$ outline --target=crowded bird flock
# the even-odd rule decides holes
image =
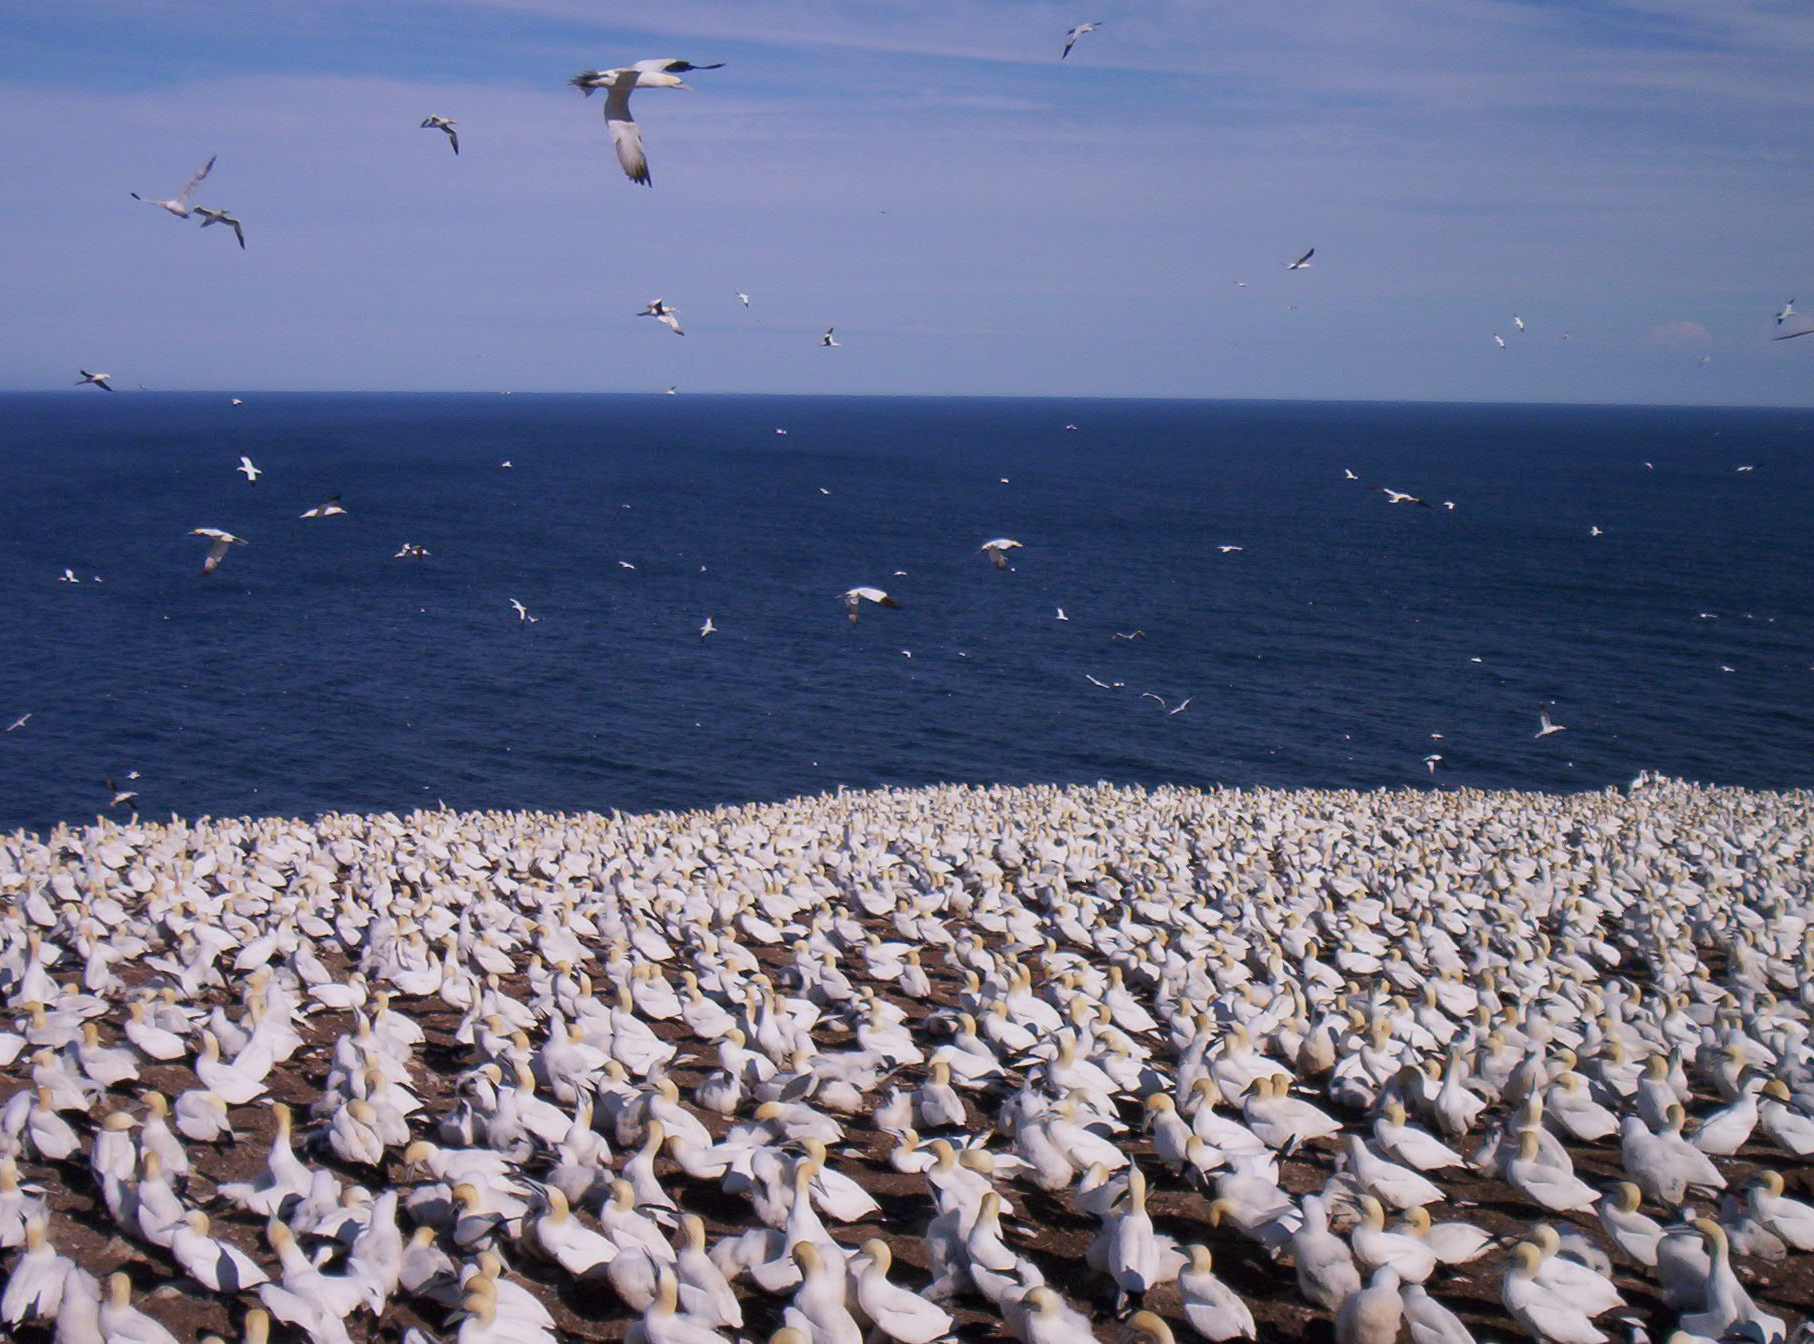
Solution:
[[[514,1344],[625,1338],[636,1344],[926,1344],[949,1338],[1059,1344],[1313,1338],[1347,1344],[1806,1339],[1814,1233],[1805,1160],[1814,1150],[1808,909],[1814,800],[1646,778],[1583,796],[947,787],[645,816],[455,812],[97,825],[0,840],[1,1237],[11,1261],[0,1310],[13,1337],[83,1344],[277,1338]]]

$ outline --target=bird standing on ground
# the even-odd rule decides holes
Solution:
[[[161,207],[179,218],[187,218],[191,212],[188,204],[189,198],[198,184],[208,175],[215,163],[217,157],[211,156],[209,160],[191,177],[183,189],[175,198],[168,200],[152,200],[140,196],[135,192],[129,194],[135,199]]]
[[[452,119],[431,115],[420,123],[420,128],[442,130],[447,136],[455,155],[459,155],[459,145],[458,136],[454,128],[457,123]]]
[[[597,88],[607,89],[604,115],[622,168],[631,181],[647,186],[652,186],[639,128],[632,117],[629,104],[631,93],[638,87],[690,88],[679,76],[689,71],[722,68],[722,64],[696,65],[682,60],[662,58],[639,61],[630,66],[602,71],[583,72],[569,82],[589,96]]]

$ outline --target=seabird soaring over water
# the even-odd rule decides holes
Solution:
[[[882,606],[899,609],[900,604],[883,590],[873,587],[855,587],[840,594],[850,623],[854,625],[858,622],[860,604],[864,599]]]
[[[689,71],[721,68],[723,64],[697,65],[677,59],[650,59],[612,70],[584,72],[569,81],[589,96],[594,89],[603,88],[608,90],[604,113],[622,169],[633,182],[652,186],[639,129],[631,116],[629,101],[632,91],[638,87],[689,88],[679,76]]]
[[[741,292],[737,292],[735,296],[741,303],[746,308],[750,306],[750,298],[748,294]]]
[[[1783,307],[1776,316],[1776,324],[1781,325],[1790,317],[1798,315],[1794,307],[1794,299],[1790,297],[1785,303]]]
[[[243,539],[219,529],[208,527],[199,527],[191,530],[190,535],[197,535],[210,538],[213,543],[204,562],[203,569],[204,574],[212,573],[219,565],[231,545],[236,544],[244,545],[250,544]]]
[[[28,712],[9,724],[5,731],[10,732],[24,726],[27,721],[32,717],[32,713]]]
[[[456,156],[459,154],[459,143],[457,133],[454,128],[457,123],[452,119],[431,115],[420,123],[421,128],[430,128],[444,131],[449,138],[452,149]]]
[[[81,376],[76,386],[88,384],[93,384],[109,392],[113,390],[110,384],[111,375],[107,373],[93,373],[83,370],[79,370]]]
[[[120,789],[111,776],[105,778],[105,785],[113,796],[108,806],[112,808],[127,804],[139,796],[136,791]]]
[[[1314,254],[1316,248],[1312,247],[1298,259],[1287,266],[1287,270],[1309,269],[1312,264],[1310,259]]]
[[[1068,30],[1066,43],[1061,54],[1061,60],[1067,57],[1079,38],[1084,34],[1096,30],[1100,25],[1102,20],[1077,24]]]
[[[140,196],[135,192],[129,194],[135,199],[159,206],[180,218],[187,218],[190,213],[188,201],[196,186],[208,175],[216,161],[215,156],[211,156],[201,169],[196,172],[177,196],[170,200],[149,200]]]
[[[509,604],[518,614],[520,623],[534,623],[539,619],[528,613],[526,609],[521,602],[515,599],[511,599]]]
[[[326,517],[347,512],[340,503],[340,496],[336,494],[323,503],[298,516],[304,518]]]
[[[1440,754],[1431,754],[1422,759],[1432,776],[1434,775],[1436,766],[1443,758]]]
[[[1557,732],[1566,730],[1566,726],[1553,723],[1547,712],[1547,707],[1540,707],[1539,718],[1539,731],[1533,736],[1539,738]]]
[[[702,640],[715,633],[717,628],[714,623],[712,618],[709,614],[704,623],[699,630],[699,638]]]
[[[823,336],[820,341],[821,346],[828,347],[835,347],[841,344],[834,339],[833,333],[836,328],[828,327],[826,332]]]
[[[1008,538],[998,538],[983,543],[978,549],[987,554],[992,564],[999,569],[1009,569],[1006,555],[1006,551],[1022,547],[1022,543]]]
[[[685,335],[677,320],[677,311],[658,298],[650,302],[645,309],[638,313],[639,316],[652,316],[678,335]]]
[[[223,224],[231,227],[243,251],[245,247],[242,223],[225,210],[216,210],[197,206],[194,212],[202,217],[202,229],[214,224]]]
[[[401,546],[398,552],[394,554],[393,558],[426,558],[432,554],[422,545],[417,543],[405,542]]]
[[[70,583],[79,583],[80,581],[71,568],[65,567],[58,581]]]
[[[1244,549],[1241,545],[1228,544],[1222,544],[1215,547],[1219,552],[1224,554],[1241,551]]]
[[[1493,339],[1498,347],[1503,349],[1506,345],[1504,338],[1497,333],[1493,333]]]
[[[242,455],[239,461],[239,466],[235,469],[247,478],[249,484],[255,484],[259,476],[263,474],[262,470],[256,467],[248,456]]]
[[[1409,502],[1425,508],[1431,508],[1428,502],[1416,496],[1387,487],[1377,487],[1381,492],[1387,495],[1390,503],[1397,504]]]

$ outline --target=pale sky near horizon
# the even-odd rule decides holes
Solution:
[[[550,390],[1416,399],[1807,405],[1814,401],[1814,339],[1773,341],[1784,300],[1814,295],[1805,234],[1814,212],[1814,22],[1806,5],[1725,0],[1308,0],[1289,6],[1117,0],[950,0],[946,3],[677,0],[634,6],[586,0],[93,0],[65,6],[5,5],[0,172],[10,258],[1,278],[0,388],[58,390],[90,368],[131,389]],[[652,56],[725,65],[634,96],[655,186],[634,186],[616,165],[597,98],[581,98],[567,78]],[[172,195],[211,154],[219,160],[194,202],[235,212],[248,244],[129,199]],[[655,296],[679,310],[684,338],[634,313]],[[419,122],[431,113],[457,119],[462,155]],[[1101,20],[1060,63],[1067,27]],[[1314,245],[1314,266],[1290,273],[1285,264]]]

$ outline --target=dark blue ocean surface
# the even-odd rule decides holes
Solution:
[[[294,814],[415,807],[646,810],[784,797],[846,785],[1105,780],[1213,785],[1504,787],[1572,791],[1626,781],[1641,770],[1768,788],[1814,785],[1814,411],[1486,406],[650,396],[496,396],[184,395],[84,390],[0,398],[1,723],[32,716],[0,739],[0,828],[92,819],[131,770],[145,815]],[[836,594],[858,583],[885,587],[902,602],[848,625]],[[248,539],[205,578],[203,525]],[[1024,542],[1001,573],[976,548],[997,535]],[[1378,484],[1418,494],[1436,507],[1389,503]],[[344,516],[297,517],[338,492]],[[254,487],[233,470],[244,452],[266,473]],[[1567,731],[1534,738],[1541,703]],[[392,558],[405,541],[433,552],[421,561]]]

